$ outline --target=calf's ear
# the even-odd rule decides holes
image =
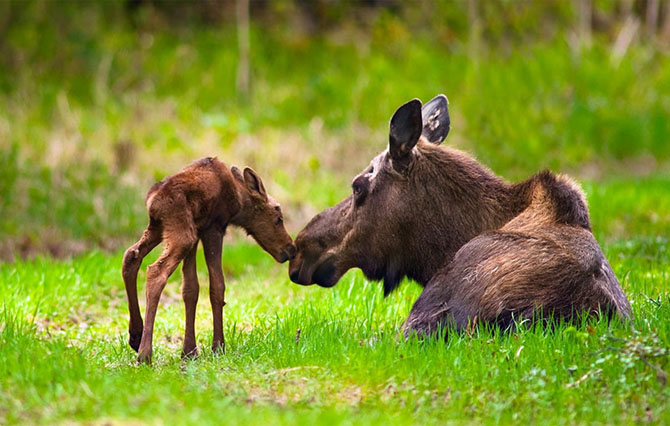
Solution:
[[[252,168],[246,167],[243,174],[245,183],[249,191],[253,194],[260,195],[263,199],[267,199],[267,194],[262,181],[260,177]]]
[[[389,152],[393,160],[401,160],[409,154],[418,141],[422,131],[422,121],[421,102],[417,99],[413,99],[398,108],[392,117],[390,122],[389,143]]]
[[[422,119],[423,123],[422,136],[431,143],[439,144],[445,139],[449,132],[450,128],[450,120],[448,108],[448,100],[445,95],[441,94],[435,97],[423,106],[422,111]]]

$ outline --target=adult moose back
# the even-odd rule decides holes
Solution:
[[[405,276],[425,287],[405,324],[405,332],[432,333],[440,325],[451,325],[459,331],[475,320],[510,327],[516,319],[543,316],[570,320],[585,312],[627,319],[631,314],[630,305],[592,233],[585,198],[579,186],[566,177],[544,171],[521,183],[509,184],[463,152],[438,146],[448,134],[450,123],[446,96],[439,95],[424,106],[416,98],[401,106],[391,118],[388,150],[375,157],[367,168],[352,181],[352,195],[313,218],[295,239],[298,253],[288,266],[291,280],[299,284],[332,287],[349,268],[359,267],[369,279],[383,280],[385,295],[393,291]]]

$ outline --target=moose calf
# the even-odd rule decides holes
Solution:
[[[249,167],[242,172],[234,166],[230,169],[216,158],[204,158],[193,163],[177,173],[155,184],[148,192],[146,202],[149,218],[149,224],[140,240],[130,247],[124,254],[122,273],[129,303],[130,320],[129,327],[129,345],[138,352],[138,362],[151,362],[153,326],[159,299],[169,277],[183,260],[183,281],[182,294],[185,306],[185,332],[182,357],[196,354],[194,323],[199,290],[196,268],[196,252],[198,241],[202,241],[210,282],[210,297],[213,313],[213,350],[224,349],[222,314],[225,286],[221,264],[222,240],[228,224],[242,227],[278,262],[284,262],[294,257],[296,250],[284,226],[280,205],[267,193],[259,176]],[[146,322],[143,326],[137,298],[137,274],[144,257],[163,240],[166,246],[158,260],[148,267],[146,293]]]

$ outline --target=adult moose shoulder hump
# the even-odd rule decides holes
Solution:
[[[630,305],[592,233],[586,202],[581,188],[567,177],[543,171],[520,183],[508,184],[464,152],[439,146],[448,133],[450,124],[447,97],[439,95],[423,106],[417,98],[398,108],[391,119],[388,149],[373,159],[368,167],[352,181],[352,194],[336,205],[316,215],[299,234],[296,240],[298,254],[289,264],[290,279],[299,284],[332,287],[349,268],[359,267],[369,279],[383,281],[385,294],[391,293],[405,276],[424,286],[405,324],[405,333],[429,334],[445,324],[461,331],[472,321],[492,323],[508,328],[518,319],[544,317],[571,320],[583,313],[628,319],[631,315]]]

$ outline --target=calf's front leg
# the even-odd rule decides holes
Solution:
[[[223,327],[222,310],[225,303],[225,283],[221,264],[223,233],[217,230],[206,232],[202,239],[204,252],[209,274],[210,290],[210,301],[212,306],[213,326],[213,332],[212,349],[214,352],[218,351],[225,352],[225,344],[223,332]]]

